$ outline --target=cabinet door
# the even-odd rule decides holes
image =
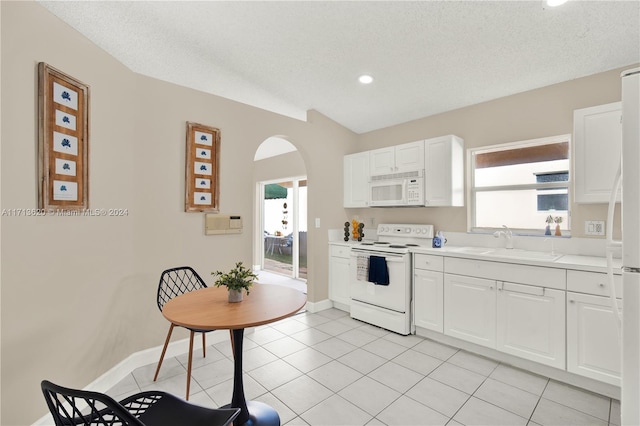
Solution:
[[[496,282],[492,280],[446,274],[444,274],[444,334],[488,347],[495,348],[496,342],[496,299],[495,290]]]
[[[425,202],[427,206],[464,206],[463,155],[462,139],[455,136],[451,135],[442,137],[425,140]]]
[[[567,371],[617,386],[621,385],[620,377],[621,373],[621,344],[617,328],[615,316],[608,297],[596,296],[567,292]]]
[[[420,170],[424,169],[425,152],[424,149],[424,141],[413,142],[399,145],[395,147],[395,172],[402,172]]]
[[[395,172],[395,147],[388,147],[370,151],[369,150],[370,165],[369,170],[371,175],[381,175],[393,173]]]
[[[334,257],[330,257],[330,261],[329,268],[330,268],[329,295],[331,300],[346,305],[350,305],[349,285],[350,263],[349,258]]]
[[[497,309],[497,350],[561,369],[565,368],[565,291],[525,285],[498,282]]]
[[[436,331],[442,333],[443,331],[443,273],[439,272],[416,269],[414,272],[414,322],[416,326]]]
[[[609,104],[576,110],[574,112],[574,173],[575,191],[574,198],[577,203],[608,203],[615,175],[620,163],[622,135],[621,116],[621,101]],[[618,193],[616,201],[620,201],[620,193]]]
[[[344,156],[344,194],[343,206],[347,208],[368,207],[369,157],[369,152],[362,152]]]

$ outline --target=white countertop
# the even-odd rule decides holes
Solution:
[[[410,251],[416,253],[517,264],[606,273],[607,265],[605,254],[605,240],[598,240],[582,238],[541,238],[513,237],[517,247],[511,250],[496,246],[497,240],[491,235],[475,235],[467,233],[459,233],[450,232],[446,233],[449,243],[441,248],[419,247],[412,247]],[[353,240],[343,241],[343,230],[331,230],[329,244],[351,247],[361,243]],[[613,274],[621,274],[622,262],[620,258],[613,258]],[[375,241],[375,236],[371,235],[371,241]],[[551,255],[551,249],[555,249],[554,255]]]
[[[553,260],[549,259],[543,259],[527,258],[527,253],[540,254],[542,255],[547,254],[552,257],[550,253],[532,252],[525,250],[514,249],[515,252],[520,252],[523,256],[501,256],[500,254],[488,253],[487,254],[479,253],[462,252],[465,248],[458,246],[446,246],[440,249],[432,248],[420,248],[412,249],[412,252],[428,254],[497,262],[521,264],[567,269],[606,273],[607,267],[606,257],[566,254],[557,253],[557,258]],[[613,270],[615,274],[621,274],[622,261],[618,258],[613,258]],[[478,250],[486,249],[482,247],[477,247]],[[492,249],[486,248],[487,252]]]
[[[460,258],[498,262],[530,265],[566,269],[572,269],[584,271],[606,273],[607,266],[605,257],[556,253],[557,258],[550,260],[554,257],[549,253],[538,252],[516,249],[507,256],[500,256],[501,249],[493,253],[482,253],[482,251],[491,251],[493,248],[483,247],[474,247],[452,246],[448,245],[442,248],[417,247],[411,248],[411,252],[420,254],[437,255]],[[613,258],[613,268],[614,274],[621,274],[622,261],[618,258]],[[360,243],[356,241],[331,241],[330,244],[351,247]],[[550,258],[527,258],[528,254],[544,256],[548,254]],[[464,252],[465,249],[472,252]]]

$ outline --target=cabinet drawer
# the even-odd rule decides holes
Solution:
[[[334,257],[349,258],[350,256],[350,247],[337,245],[332,245],[330,249],[330,256]]]
[[[414,254],[414,269],[421,269],[425,270],[438,271],[442,272],[444,269],[444,260],[442,256],[431,255],[423,254]]]
[[[567,273],[567,290],[582,293],[603,296],[610,296],[610,283],[606,273],[589,272],[569,270]],[[614,275],[614,280],[616,296],[618,298],[622,298],[622,275]]]
[[[444,262],[444,269],[446,273],[476,277],[523,284],[535,285],[562,290],[566,290],[566,271],[562,269],[489,261],[482,261],[447,257]]]

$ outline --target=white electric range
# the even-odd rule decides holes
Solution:
[[[412,292],[412,274],[411,249],[417,247],[431,247],[433,236],[433,225],[419,224],[380,224],[377,229],[378,241],[372,242],[363,242],[352,247],[351,254],[350,279],[351,317],[389,330],[404,335],[413,333],[411,306]]]

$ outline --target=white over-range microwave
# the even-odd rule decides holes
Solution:
[[[422,169],[408,172],[371,176],[369,184],[369,205],[373,207],[421,206],[425,205],[424,173]]]

